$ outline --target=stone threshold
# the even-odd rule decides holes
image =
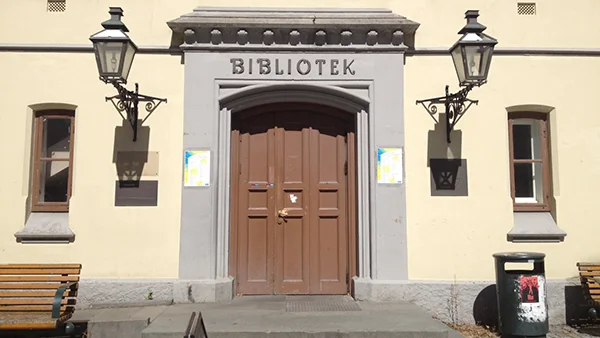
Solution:
[[[310,337],[331,338],[350,337],[373,337],[383,335],[390,337],[459,338],[460,335],[416,305],[404,301],[396,302],[359,302],[348,296],[248,296],[234,299],[226,302],[194,304],[159,305],[140,307],[131,307],[103,308],[77,310],[71,320],[75,323],[88,322],[88,335],[95,338],[141,337],[150,338],[183,337],[192,313],[201,311],[209,337],[265,337]]]

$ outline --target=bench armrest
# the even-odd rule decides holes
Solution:
[[[76,284],[78,283],[76,282],[69,282],[60,286],[57,290],[55,294],[52,309],[52,319],[59,319],[60,317],[60,312],[63,295],[66,290]]]

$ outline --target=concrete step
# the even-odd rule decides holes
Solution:
[[[146,307],[136,307],[112,308],[81,310],[75,311],[74,315],[71,321],[76,322],[87,322],[87,330],[89,338],[141,338],[143,330],[167,308],[167,306],[148,306]]]
[[[397,337],[412,338],[458,338],[462,336],[415,305],[407,302],[380,303],[356,302],[350,298],[313,298],[283,297],[249,297],[237,298],[230,302],[211,304],[190,304],[170,306],[147,327],[142,332],[142,338],[183,338],[188,325],[191,313],[195,311],[201,311],[209,338],[325,338],[393,338]]]

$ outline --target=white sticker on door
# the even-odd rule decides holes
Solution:
[[[290,194],[289,196],[290,198],[290,200],[294,205],[297,201],[298,197],[296,195],[292,194]]]

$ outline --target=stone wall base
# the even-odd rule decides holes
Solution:
[[[111,306],[139,306],[178,303],[192,303],[215,302],[231,300],[233,296],[233,279],[228,278],[217,280],[189,280],[167,279],[162,280],[140,279],[81,279],[77,301],[77,308],[95,308]]]
[[[233,278],[225,278],[217,280],[179,280],[174,283],[173,297],[174,303],[197,303],[212,302],[227,301],[233,298]]]
[[[495,281],[480,281],[476,282],[468,281],[391,281],[354,278],[355,291],[354,296],[356,300],[373,301],[387,301],[402,300],[409,301],[423,308],[435,317],[443,321],[474,324],[479,323],[493,326],[497,325],[497,313]],[[587,311],[579,281],[569,280],[547,280],[547,297],[550,324],[564,324],[585,315]]]
[[[497,314],[495,281],[395,281],[354,278],[354,299],[361,301],[395,301],[400,300],[409,301],[423,308],[433,316],[445,322],[476,323],[496,326]],[[218,280],[187,280],[169,279],[161,280],[139,279],[130,280],[110,279],[81,279],[78,301],[78,308],[94,308],[110,306],[136,306],[181,303],[195,303],[227,301],[233,299],[233,278],[226,278]],[[578,280],[547,280],[547,295],[550,324],[569,324],[569,318],[584,316],[587,310],[580,285]]]

